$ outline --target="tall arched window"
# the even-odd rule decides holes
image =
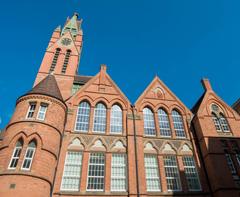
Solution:
[[[144,126],[144,134],[147,135],[153,136],[157,134],[156,133],[155,125],[153,112],[148,108],[144,108],[143,110]]]
[[[172,117],[174,126],[175,134],[176,132],[176,137],[178,137],[182,138],[186,137],[185,134],[185,132],[183,120],[182,116],[180,115],[178,111],[174,110],[172,112]]]
[[[214,123],[215,127],[217,131],[221,131],[222,129],[221,130],[221,125],[219,120],[215,113],[212,113],[212,119]]]
[[[36,147],[36,143],[34,140],[30,142],[27,148],[23,162],[22,167],[23,170],[30,170],[34,155]]]
[[[99,103],[95,106],[94,113],[94,124],[93,131],[96,132],[104,133],[106,130],[106,113],[107,111],[105,105],[101,103]]]
[[[58,58],[61,50],[60,48],[57,48],[53,58],[51,66],[49,71],[50,73],[53,72],[57,63]]]
[[[9,166],[8,168],[11,169],[15,169],[18,163],[22,149],[23,145],[23,140],[21,139],[19,140],[17,141],[19,142],[17,142],[13,152],[12,157],[10,161]]]
[[[122,119],[122,109],[117,105],[113,105],[111,109],[111,115],[110,128],[110,132],[113,133],[122,133],[123,127],[122,122],[123,124]]]
[[[228,132],[230,132],[230,129],[228,123],[226,119],[223,115],[223,114],[220,113],[218,117],[216,114],[212,112],[212,117],[215,127],[217,131]]]
[[[71,52],[71,50],[67,50],[64,61],[62,69],[62,73],[66,73],[67,65],[68,65]]]
[[[169,120],[168,116],[166,112],[166,111],[161,108],[158,111],[158,119],[159,123],[160,131],[161,136],[171,137],[171,132]]]
[[[90,106],[88,102],[84,101],[83,101],[79,104],[78,109],[75,128],[76,131],[80,131],[87,132],[89,130],[89,126],[90,110]]]

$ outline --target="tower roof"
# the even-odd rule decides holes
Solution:
[[[76,36],[79,32],[81,28],[81,24],[82,20],[78,20],[78,14],[76,13],[75,12],[71,19],[68,18],[62,30],[62,35],[69,31],[74,36]]]
[[[41,81],[35,86],[34,86],[32,90],[31,90],[25,95],[32,94],[41,94],[46,95],[52,97],[53,97],[62,101],[63,101],[63,99],[58,86],[57,83],[57,82],[54,76],[54,75],[49,74],[51,75],[49,75]]]

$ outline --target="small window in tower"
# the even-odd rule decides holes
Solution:
[[[18,163],[22,149],[23,145],[23,141],[20,139],[21,140],[17,140],[19,141],[17,142],[13,152],[11,160],[9,164],[9,167],[7,168],[11,169],[15,169]]]
[[[36,102],[30,102],[30,103],[27,114],[26,118],[29,119],[33,118],[36,107]]]
[[[67,50],[64,61],[62,69],[62,72],[63,74],[66,73],[68,62],[69,64],[70,53],[71,55],[71,50]]]
[[[39,109],[37,117],[38,120],[44,120],[45,118],[46,113],[48,104],[44,103],[41,103]]]
[[[20,169],[25,170],[30,170],[34,155],[36,149],[36,145],[35,141],[31,141],[28,146],[26,151],[22,166],[22,168]]]
[[[55,67],[57,63],[58,59],[61,49],[59,48],[57,48],[53,58],[51,66],[49,71],[50,73],[54,71],[55,69]]]

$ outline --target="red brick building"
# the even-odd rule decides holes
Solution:
[[[77,75],[83,40],[83,33],[81,27],[82,21],[78,19],[78,15],[74,14],[73,18],[68,18],[63,28],[57,27],[52,35],[34,84],[33,89],[17,99],[15,111],[9,123],[2,134],[0,144],[0,197],[30,197],[114,196],[131,197],[164,196],[229,197],[240,196],[240,154],[239,150],[240,124],[240,102],[236,102],[233,109],[221,100],[212,89],[208,80],[204,79],[203,84],[205,91],[192,110],[188,109],[159,78],[155,77],[133,106],[107,73],[107,65],[101,65],[99,73],[94,76]]]

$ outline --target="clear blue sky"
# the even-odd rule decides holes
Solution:
[[[0,128],[5,126],[13,113],[16,99],[31,88],[52,32],[56,26],[64,23],[67,16],[71,16],[74,12],[78,12],[83,19],[84,45],[80,66],[80,74],[87,75],[95,75],[99,70],[99,66],[102,62],[108,65],[108,72],[133,104],[156,74],[163,80],[166,84],[188,107],[192,107],[203,92],[200,82],[201,78],[206,77],[210,79],[213,87],[217,94],[230,105],[240,97],[239,73],[240,69],[240,1],[204,0],[200,1],[188,0],[89,0],[37,0],[2,0],[0,8],[0,36],[1,40],[0,57],[1,70],[0,75],[0,116],[2,120]]]

